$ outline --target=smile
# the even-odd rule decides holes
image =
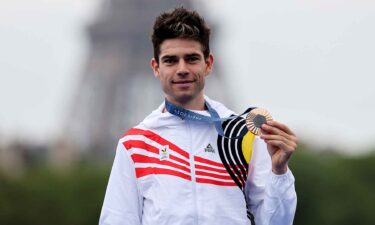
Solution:
[[[172,84],[186,84],[195,82],[195,80],[184,80],[180,81],[172,81]]]

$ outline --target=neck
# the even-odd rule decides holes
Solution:
[[[179,100],[171,98],[168,95],[166,98],[168,101],[175,105],[185,109],[192,110],[206,110],[204,97],[202,96],[189,100],[183,101],[185,100]]]

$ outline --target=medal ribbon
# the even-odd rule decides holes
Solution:
[[[205,101],[205,105],[207,108],[210,115],[211,116],[208,116],[202,115],[175,105],[165,99],[165,107],[168,112],[176,116],[177,116],[183,120],[200,121],[209,123],[213,123],[219,135],[230,139],[237,139],[243,137],[246,133],[240,135],[236,137],[228,137],[224,135],[224,132],[222,128],[222,124],[221,123],[229,119],[239,117],[249,112],[252,108],[247,109],[244,113],[238,116],[233,116],[225,118],[221,118],[215,109],[213,109],[207,101]]]

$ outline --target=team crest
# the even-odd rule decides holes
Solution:
[[[167,145],[165,146],[164,146],[160,149],[159,150],[159,158],[161,161],[166,160],[170,159],[169,158],[169,146]]]

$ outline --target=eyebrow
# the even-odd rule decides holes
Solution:
[[[170,59],[174,59],[178,57],[175,55],[166,55],[162,57],[161,60]]]
[[[187,54],[183,57],[187,58],[192,57],[196,57],[201,58],[201,55],[197,53],[190,53],[192,54]]]
[[[201,55],[197,53],[189,53],[191,54],[187,54],[182,57],[186,58],[193,57],[197,57],[201,58]],[[166,56],[162,56],[161,59],[161,60],[170,59],[174,59],[178,57],[175,55],[164,55]]]

